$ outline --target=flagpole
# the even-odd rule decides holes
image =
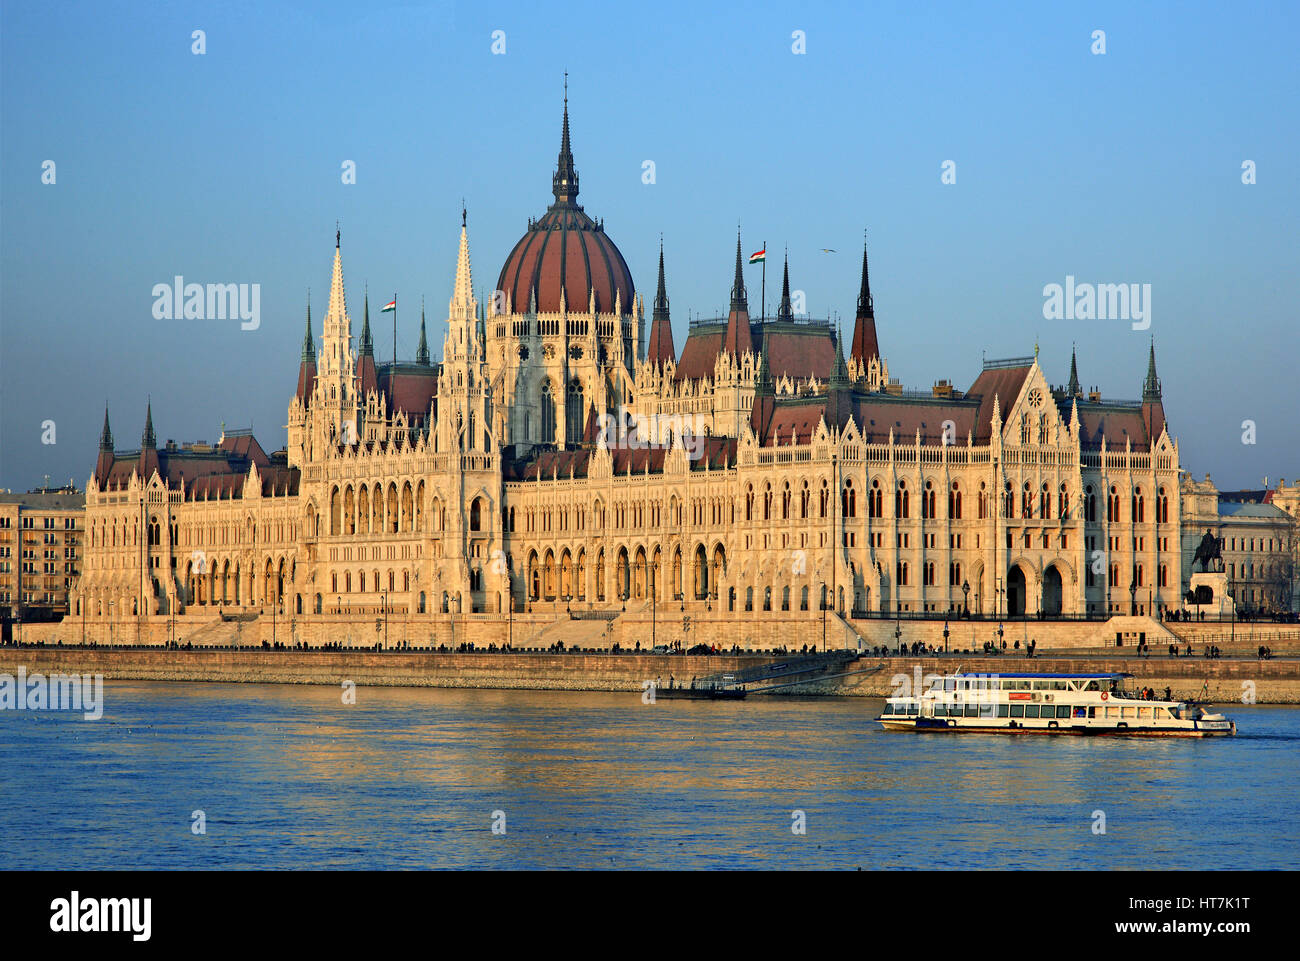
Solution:
[[[766,255],[765,257],[766,245],[764,240],[762,250],[763,250],[762,271],[762,293],[760,321],[765,320],[765,292],[766,288],[765,281]]]
[[[397,359],[397,296],[394,294],[393,302],[394,306],[393,331],[394,350],[393,377],[396,373]],[[390,384],[394,382],[390,379]]]

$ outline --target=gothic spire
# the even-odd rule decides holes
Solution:
[[[374,353],[372,336],[369,323],[368,300],[368,285],[364,297],[363,320],[363,327],[361,335],[358,357],[373,356]]]
[[[669,309],[669,302],[666,290],[662,238],[661,241],[657,291],[654,303],[650,335],[647,351],[647,361],[660,364],[675,359],[675,349],[673,341]]]
[[[793,315],[789,284],[788,267],[788,251],[786,252],[783,273],[782,294],[776,320],[789,322],[793,322]]]
[[[846,363],[842,348],[842,339],[837,330],[836,339],[836,352],[833,366],[829,381],[829,389],[833,391],[840,390],[847,390],[849,385],[849,377]]]
[[[348,323],[341,258],[341,250],[339,244],[339,233],[336,229],[336,251],[333,261],[330,293],[325,328],[328,337],[332,323],[336,329],[340,326],[349,327]]]
[[[573,206],[579,190],[578,174],[575,168],[570,142],[570,133],[567,106],[567,72],[565,73],[562,140],[557,162],[557,168],[553,178],[553,194],[558,205]]]
[[[864,247],[857,315],[860,318],[874,318],[874,306],[869,284],[868,253],[864,236]]]
[[[108,408],[106,401],[104,421],[100,442],[100,450],[109,453],[113,452],[113,439],[110,427]]]
[[[156,438],[152,422],[151,409],[151,400],[147,404],[146,424],[142,436],[142,449],[151,449],[156,448]]]
[[[424,303],[422,296],[421,310],[420,333],[416,359],[416,363],[426,366],[430,366],[430,356],[427,343],[426,332]]]
[[[864,247],[860,290],[850,354],[855,360],[860,377],[864,376],[871,359],[878,359],[880,355],[874,313],[874,305],[869,283],[867,245],[864,233]]]
[[[1148,369],[1143,388],[1143,402],[1161,400],[1162,394],[1161,385],[1156,373],[1154,350],[1154,342],[1152,337],[1149,355]]]
[[[747,311],[747,296],[743,278],[741,243],[741,235],[738,227],[735,267],[735,276],[731,293],[731,311],[742,310]]]
[[[722,351],[739,358],[746,352],[754,350],[742,272],[741,247],[740,231],[738,227],[736,254],[735,275],[732,291],[731,304]]]
[[[461,317],[466,320],[472,319],[476,314],[476,303],[473,293],[472,273],[468,245],[466,220],[463,214],[463,219],[458,252],[457,265],[452,297],[449,307],[449,314],[454,317]]]
[[[311,322],[310,299],[308,294],[306,314],[306,326],[302,349],[301,358],[301,363],[314,363],[315,358],[314,345],[314,341]]]
[[[1069,396],[1076,397],[1081,394],[1081,390],[1077,370],[1077,350],[1072,346],[1072,354],[1069,380],[1067,389]]]

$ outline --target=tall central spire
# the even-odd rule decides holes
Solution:
[[[558,205],[573,206],[579,191],[578,173],[575,168],[570,142],[570,133],[567,106],[567,71],[564,83],[564,96],[562,140],[557,163],[557,168],[553,178],[553,194]]]

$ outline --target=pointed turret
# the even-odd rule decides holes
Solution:
[[[570,142],[570,133],[567,106],[567,73],[565,77],[562,134],[562,140],[557,162],[557,168],[553,178],[553,192],[557,206],[574,206],[579,190],[578,174],[575,167]]]
[[[1077,351],[1072,345],[1072,354],[1069,381],[1067,387],[1067,392],[1070,397],[1076,397],[1081,396],[1081,389],[1078,377],[1077,368]]]
[[[1160,382],[1156,372],[1154,349],[1154,343],[1153,338],[1150,345],[1148,369],[1143,388],[1143,401],[1159,401],[1162,397],[1162,391]]]
[[[416,362],[421,365],[430,366],[430,355],[427,343],[424,305],[422,297],[419,341],[417,349]]]
[[[676,360],[669,311],[669,302],[666,292],[662,239],[659,258],[658,285],[654,304],[652,322],[647,352],[647,361],[659,365]]]
[[[869,276],[867,246],[864,238],[864,247],[859,295],[853,337],[850,354],[854,359],[860,376],[865,372],[872,359],[879,359],[879,351],[874,313],[874,305],[869,283]]]
[[[358,357],[363,357],[368,356],[373,358],[374,354],[372,335],[369,321],[368,300],[368,286],[365,291],[363,302],[363,328],[361,334]]]
[[[378,374],[369,320],[368,303],[368,286],[363,299],[363,325],[356,363],[359,399],[363,405],[371,391],[378,391]]]
[[[142,480],[148,481],[159,468],[159,459],[156,447],[156,437],[152,422],[151,405],[151,400],[147,405],[145,429],[142,434],[141,447],[137,469]]]
[[[794,318],[790,293],[788,267],[788,250],[784,262],[781,302],[778,308],[777,321],[793,322]]]
[[[452,297],[449,304],[449,316],[466,320],[473,320],[477,314],[477,302],[473,293],[472,272],[468,245],[466,212],[463,208],[462,224],[458,252],[457,264]]]
[[[747,299],[742,270],[741,237],[738,228],[734,280],[731,295],[731,305],[722,350],[738,358],[748,351],[753,351],[753,343],[747,306]]]
[[[106,402],[104,421],[100,441],[99,450],[102,452],[106,451],[110,453],[113,451],[113,439],[110,427],[108,407]]]
[[[109,424],[108,406],[106,401],[104,422],[99,445],[99,452],[97,457],[94,477],[101,490],[105,488],[114,462],[113,439]]]
[[[1142,406],[1143,420],[1147,430],[1148,441],[1153,444],[1165,428],[1165,414],[1163,407],[1161,384],[1156,372],[1154,349],[1154,341],[1152,337],[1149,353],[1148,369],[1143,388]]]
[[[151,407],[151,401],[147,402],[146,424],[142,436],[142,448],[156,448],[156,436],[152,422]]]
[[[299,375],[296,396],[305,406],[308,402],[313,389],[316,373],[316,355],[311,321],[310,300],[308,295],[306,315],[306,325],[301,354]]]
[[[851,412],[851,403],[852,397],[848,370],[842,347],[842,338],[838,330],[835,337],[836,346],[835,357],[827,388],[826,418],[828,426],[838,430],[846,424]]]

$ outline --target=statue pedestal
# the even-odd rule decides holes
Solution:
[[[1190,588],[1194,595],[1201,593],[1197,588],[1206,588],[1211,592],[1206,603],[1188,603],[1188,608],[1194,612],[1204,612],[1207,616],[1224,617],[1233,615],[1235,604],[1228,590],[1227,576],[1224,572],[1191,573]]]

